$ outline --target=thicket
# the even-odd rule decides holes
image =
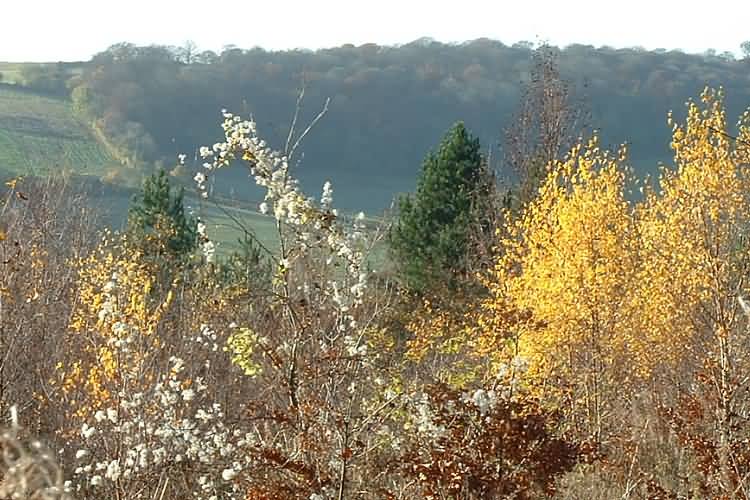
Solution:
[[[150,178],[134,211],[131,232],[97,234],[84,202],[62,181],[11,180],[5,187],[0,220],[0,412],[10,417],[9,431],[1,436],[0,492],[8,498],[240,498],[244,499],[449,498],[750,498],[750,415],[746,402],[750,379],[747,230],[750,226],[750,109],[729,129],[722,90],[707,89],[687,106],[685,119],[669,116],[674,160],[653,182],[633,177],[625,146],[609,152],[594,133],[572,143],[562,156],[554,155],[532,176],[518,203],[504,203],[502,191],[493,191],[478,216],[492,231],[472,231],[477,219],[446,218],[467,228],[467,244],[448,256],[468,254],[460,285],[432,282],[418,302],[401,287],[405,277],[380,268],[370,256],[382,233],[366,227],[363,214],[348,218],[335,209],[333,185],[325,182],[319,200],[305,195],[291,168],[297,156],[295,130],[282,151],[273,149],[260,137],[258,124],[225,111],[220,141],[198,151],[203,165],[195,176],[197,190],[208,199],[213,175],[242,165],[264,194],[259,210],[274,219],[279,239],[278,251],[265,249],[248,234],[245,250],[226,262],[216,258],[211,236],[200,222],[189,220],[164,175]],[[481,161],[476,142],[460,125],[452,130],[438,154],[427,159],[424,177],[446,157],[473,173]],[[447,186],[425,182],[422,194],[441,193]],[[469,259],[479,247],[488,251],[479,259]]]

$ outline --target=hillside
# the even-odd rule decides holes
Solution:
[[[413,190],[423,157],[454,122],[462,119],[486,149],[492,149],[496,167],[501,168],[500,138],[518,106],[522,83],[529,80],[533,50],[526,44],[507,46],[493,40],[482,39],[457,45],[421,40],[402,46],[351,45],[316,51],[297,50],[276,52],[228,48],[220,54],[209,52],[185,54],[174,48],[120,44],[96,55],[71,82],[73,101],[85,108],[116,147],[127,150],[134,161],[173,166],[178,153],[187,153],[191,159],[198,145],[214,143],[220,135],[221,108],[257,118],[260,133],[276,148],[283,147],[301,84],[306,87],[300,123],[308,123],[330,97],[330,111],[306,139],[298,174],[308,192],[317,193],[325,179],[333,180],[339,205],[351,209],[379,210],[389,205],[395,193]],[[557,51],[561,75],[569,82],[577,99],[591,110],[590,126],[600,131],[604,146],[614,146],[629,140],[632,163],[639,172],[656,172],[658,163],[671,161],[666,113],[682,109],[685,101],[708,85],[725,87],[729,117],[739,115],[750,102],[750,64],[723,56],[574,45]],[[258,194],[249,188],[245,172],[229,172],[220,186],[223,193],[251,200]]]
[[[82,175],[103,176],[114,164],[114,160],[94,137],[88,128],[74,116],[70,100],[45,95],[13,85],[0,84],[0,171],[5,175],[44,175],[53,171],[70,170]]]
[[[69,100],[45,95],[14,85],[0,84],[0,178],[32,175],[43,176],[51,173],[64,171],[74,175],[78,184],[85,187],[93,203],[101,209],[100,214],[102,221],[119,228],[124,222],[130,198],[136,192],[132,187],[140,181],[140,172],[133,170],[130,179],[118,179],[128,181],[127,185],[97,182],[117,163],[86,126],[74,116]],[[238,231],[235,223],[227,214],[237,219],[259,233],[259,237],[265,244],[273,246],[274,238],[270,221],[257,215],[237,209],[208,205],[201,212],[212,234],[220,244],[219,250],[223,255],[235,248]],[[0,64],[0,68],[7,72],[8,64]],[[198,207],[197,201],[193,199],[192,204]]]
[[[0,62],[0,74],[2,77],[0,80],[1,83],[5,83],[14,84],[22,82],[22,77],[21,75],[22,69],[25,65],[25,63],[20,63]]]
[[[123,184],[137,185],[144,173],[157,166],[172,170],[180,153],[188,154],[188,168],[173,172],[185,185],[192,186],[192,173],[201,167],[196,148],[220,139],[221,109],[257,118],[260,133],[277,149],[283,149],[301,85],[306,87],[299,123],[308,123],[330,97],[329,112],[304,140],[296,172],[306,192],[316,196],[325,180],[333,181],[336,201],[343,209],[379,212],[390,205],[396,194],[413,190],[424,155],[437,145],[442,134],[455,122],[462,119],[490,154],[501,178],[511,175],[503,164],[502,138],[519,104],[522,86],[529,80],[533,51],[528,44],[507,45],[482,38],[455,46],[422,39],[403,46],[351,45],[316,51],[299,50],[275,52],[229,48],[220,54],[206,52],[186,54],[175,48],[118,44],[98,54],[89,62],[28,65],[0,63],[6,80],[22,81],[26,88],[47,89],[46,93],[21,91],[18,86],[0,85],[0,169],[13,172],[42,172],[65,167]],[[556,51],[561,75],[569,83],[576,103],[589,110],[588,130],[597,129],[604,145],[612,148],[628,140],[631,164],[639,174],[658,172],[658,164],[671,162],[666,115],[672,108],[679,112],[685,101],[708,85],[725,87],[728,116],[738,116],[750,103],[750,63],[725,56],[573,45]],[[242,169],[230,169],[217,175],[216,192],[226,197],[257,203],[259,192]]]

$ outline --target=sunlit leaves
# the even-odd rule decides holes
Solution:
[[[675,152],[675,170],[663,170],[657,190],[649,192],[638,208],[638,219],[641,237],[641,267],[636,291],[633,295],[639,311],[641,365],[650,366],[666,362],[672,366],[683,361],[687,353],[704,334],[730,319],[734,292],[741,282],[745,264],[744,246],[750,213],[749,187],[746,172],[747,165],[742,162],[742,147],[728,136],[721,92],[707,90],[702,94],[700,103],[689,102],[687,119],[684,124],[678,124],[669,116],[674,131],[672,145]],[[747,127],[741,127],[741,136],[747,135]]]
[[[238,329],[228,337],[226,349],[231,355],[232,363],[241,369],[245,376],[253,377],[258,374],[262,367],[252,360],[253,352],[258,341],[257,336],[251,329],[242,327]]]
[[[566,160],[551,165],[546,179],[522,216],[509,227],[509,235],[503,242],[505,250],[497,265],[492,283],[493,298],[484,304],[486,324],[497,321],[486,316],[507,315],[514,310],[518,321],[508,327],[517,341],[517,351],[531,361],[531,371],[543,375],[558,369],[569,371],[581,369],[580,362],[590,368],[621,351],[625,342],[622,320],[626,294],[633,272],[634,226],[630,208],[625,198],[625,174],[618,157],[600,150],[595,137],[584,146],[576,146]],[[487,342],[497,342],[491,334]]]
[[[171,291],[161,298],[154,293],[154,271],[145,261],[141,253],[125,244],[112,244],[105,241],[93,254],[79,263],[78,300],[72,315],[70,326],[72,332],[82,337],[84,348],[90,355],[90,359],[77,361],[69,367],[62,367],[62,386],[68,390],[83,386],[85,397],[78,403],[82,412],[87,413],[104,403],[111,397],[117,381],[125,371],[138,370],[147,350],[158,348],[159,339],[154,335],[165,311],[172,299]]]
[[[744,293],[743,282],[747,270],[746,245],[750,211],[747,160],[748,114],[741,117],[737,138],[728,133],[721,91],[706,90],[698,103],[690,102],[684,124],[668,117],[673,131],[674,169],[664,168],[656,189],[646,184],[643,199],[633,200],[626,196],[630,187],[624,149],[614,154],[600,150],[596,137],[573,148],[567,159],[549,164],[546,179],[521,215],[502,228],[501,254],[487,282],[490,298],[484,302],[476,323],[475,349],[501,359],[520,355],[530,362],[529,379],[541,386],[547,395],[563,396],[574,407],[585,406],[588,418],[595,418],[599,428],[605,388],[627,394],[627,388],[680,365],[701,364],[700,352],[709,352],[711,340],[726,336],[737,320],[736,293]]]

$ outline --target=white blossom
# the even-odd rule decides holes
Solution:
[[[116,424],[118,421],[118,411],[112,408],[108,408],[106,414],[107,412],[107,419],[111,422]]]
[[[94,427],[90,427],[87,423],[83,423],[81,430],[81,433],[84,439],[89,439],[95,434],[96,430]]]
[[[215,259],[216,248],[214,243],[210,240],[205,242],[201,246],[201,251],[207,263],[214,263]]]
[[[321,206],[325,209],[329,209],[333,201],[333,190],[332,185],[330,181],[326,181],[323,186],[323,190],[321,198]]]
[[[120,466],[119,464],[119,460],[112,460],[107,466],[105,477],[112,481],[116,481],[120,478],[121,472]]]

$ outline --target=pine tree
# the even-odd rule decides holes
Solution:
[[[471,136],[461,121],[450,129],[440,145],[438,151],[429,153],[424,161],[416,193],[400,198],[398,205],[398,218],[390,234],[391,254],[399,268],[406,285],[412,291],[421,292],[438,282],[451,282],[466,269],[470,230],[477,207],[487,195],[485,168],[478,139]]]
[[[184,194],[184,189],[173,190],[165,172],[161,170],[158,174],[153,174],[144,181],[141,194],[133,198],[128,217],[128,231],[138,245],[142,246],[145,253],[156,256],[181,257],[190,253],[196,249],[198,239],[197,230],[197,221],[185,215],[183,202]]]

